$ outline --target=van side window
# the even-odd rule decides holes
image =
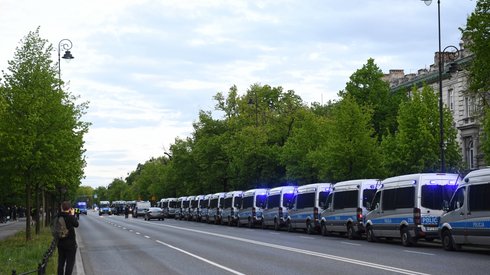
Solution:
[[[402,208],[413,208],[415,203],[415,187],[405,187],[403,188],[399,188],[384,190],[383,201],[383,210],[392,210]]]
[[[469,187],[469,211],[490,211],[490,182],[485,184],[473,185]]]
[[[449,201],[451,197],[454,193],[456,189],[457,185],[436,185],[428,184],[422,186],[421,191],[421,205],[426,208],[438,210],[442,210],[444,205],[443,204],[444,201]]]
[[[301,193],[297,195],[296,208],[299,209],[311,207],[314,207],[315,199],[315,193]]]
[[[253,204],[254,196],[246,196],[248,197],[243,197],[242,202],[242,209],[244,209],[248,208],[253,207]]]
[[[451,200],[450,205],[450,210],[454,210],[463,207],[464,201],[464,196],[465,188],[463,187],[458,189]]]
[[[335,193],[334,204],[334,210],[340,209],[351,208],[356,208],[358,204],[358,190],[351,190],[353,191],[349,191],[337,192]]]
[[[330,193],[329,196],[328,196],[324,206],[325,210],[326,208],[327,210],[332,203],[333,198],[334,194],[335,193]]]
[[[234,203],[235,203],[234,207],[240,208],[242,204],[242,197],[235,197]]]
[[[277,195],[272,195],[267,198],[267,207],[268,209],[278,207],[280,202],[280,194],[275,194]]]
[[[377,205],[381,204],[380,203],[381,195],[382,192],[381,191],[377,191],[375,195],[372,202],[371,206],[371,210],[372,210],[376,209]]]
[[[374,197],[376,193],[376,189],[365,189],[363,192],[363,199],[362,201],[363,207],[367,207],[369,203],[371,203],[372,202]]]

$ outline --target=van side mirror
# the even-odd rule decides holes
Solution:
[[[446,200],[444,200],[443,203],[443,211],[447,212],[448,211],[450,210],[449,202]]]
[[[372,210],[371,207],[371,203],[370,202],[366,202],[366,209],[371,210]]]
[[[320,202],[320,208],[325,209],[325,202]]]

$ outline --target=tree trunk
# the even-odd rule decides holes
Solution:
[[[31,196],[30,183],[28,178],[27,178],[25,183],[26,193],[26,241],[30,241],[32,239],[31,232],[31,225],[30,227],[31,221]]]
[[[40,224],[39,220],[40,216],[40,209],[39,190],[39,184],[38,182],[35,186],[35,234],[38,235],[39,235],[40,231]]]

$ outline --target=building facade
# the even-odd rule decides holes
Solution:
[[[480,150],[480,128],[478,107],[479,103],[477,99],[468,92],[468,79],[465,67],[473,57],[471,53],[464,48],[464,44],[461,42],[458,52],[443,52],[443,59],[442,87],[443,103],[451,112],[453,117],[453,124],[456,128],[458,133],[458,139],[463,159],[467,169],[477,169],[486,166],[484,161],[483,154]],[[404,74],[404,70],[391,70],[384,76],[384,80],[388,82],[392,91],[406,90],[409,94],[414,86],[421,90],[424,83],[430,86],[439,94],[439,51],[434,54],[434,62],[429,69],[419,69],[417,73]]]

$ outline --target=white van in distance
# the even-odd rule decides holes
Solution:
[[[261,225],[262,221],[262,212],[265,206],[267,197],[267,193],[268,189],[251,189],[243,193],[241,207],[238,213],[237,225],[239,228],[242,224],[246,224],[250,229],[256,225]]]
[[[297,186],[282,186],[273,188],[268,191],[267,198],[266,206],[263,212],[263,216],[262,227],[267,227],[272,226],[274,230],[278,230],[282,227],[287,225],[288,215],[288,208],[292,203],[297,191]]]
[[[238,212],[241,205],[243,193],[242,191],[232,191],[225,194],[222,215],[222,219],[221,223],[224,224],[232,225],[236,224],[236,223],[238,219]]]
[[[428,241],[431,241],[438,237],[438,230],[439,220],[443,212],[444,201],[448,201],[451,197],[455,190],[459,181],[459,174],[429,173],[421,173],[394,177],[383,180],[380,188],[376,193],[371,206],[371,210],[366,216],[366,230],[367,240],[373,242],[377,237],[390,238],[401,238],[403,246],[410,246],[416,243],[419,239],[424,238]]]
[[[376,179],[361,179],[339,182],[334,185],[333,190],[328,197],[325,204],[326,209],[321,214],[320,222],[322,235],[326,236],[332,232],[343,234],[347,234],[348,239],[360,238],[365,231],[364,224],[364,218],[368,211],[366,207],[370,205],[379,185],[380,181]]]
[[[298,228],[306,230],[309,235],[320,231],[320,221],[321,203],[324,203],[332,190],[332,183],[315,183],[298,187],[297,192],[292,205],[288,211],[288,218],[287,225],[290,232]]]
[[[463,180],[454,194],[445,212],[441,218],[439,228],[443,248],[447,250],[458,250],[463,245],[490,246],[490,168],[470,172]]]

